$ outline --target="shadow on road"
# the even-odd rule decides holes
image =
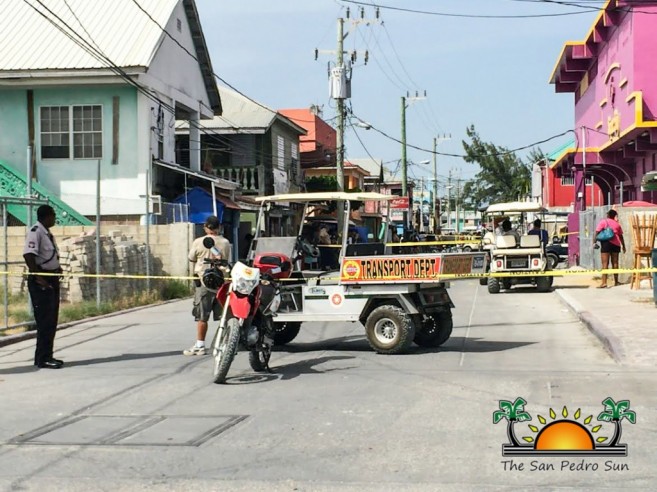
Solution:
[[[323,350],[342,351],[352,351],[357,352],[364,351],[371,352],[372,350],[364,335],[353,335],[349,336],[339,337],[312,342],[302,343],[293,342],[282,347],[276,347],[274,352],[297,353],[303,353]]]
[[[535,287],[527,286],[515,286],[511,289],[502,289],[500,293],[493,295],[510,295],[517,294],[544,295],[547,293],[553,292],[556,289],[552,286],[549,291],[545,292],[539,292]]]
[[[455,352],[476,353],[499,352],[536,344],[537,342],[520,342],[498,341],[493,341],[479,338],[452,337],[441,347],[438,350],[442,352]]]
[[[303,360],[291,363],[285,365],[272,367],[272,369],[276,375],[279,375],[281,380],[289,380],[305,374],[322,374],[330,372],[352,369],[356,366],[340,367],[329,367],[321,369],[317,369],[314,367],[327,362],[354,359],[356,357],[348,356],[326,356],[313,359]]]
[[[511,322],[487,323],[485,324],[474,324],[470,325],[470,328],[483,328],[506,327],[518,327],[541,326],[545,326],[548,322],[544,320],[541,321],[529,322],[520,321],[515,323]],[[562,321],[550,321],[549,324],[552,326],[562,324],[567,324],[578,323],[574,320],[567,319]],[[454,326],[454,330],[461,329],[465,329],[469,326],[464,324],[465,325],[460,325]],[[451,340],[455,337],[451,337],[450,340]]]
[[[91,359],[77,360],[67,360],[62,370],[73,367],[124,361],[147,359],[180,355],[181,351],[177,350],[178,351],[173,351],[153,353],[145,353],[123,354],[115,356]],[[0,369],[0,374],[17,374],[34,372],[38,370],[34,365],[31,364],[26,366],[22,366]]]
[[[0,374],[16,374],[31,373],[40,370],[32,364],[29,365],[0,369]]]
[[[162,357],[179,356],[181,353],[181,350],[152,353],[139,353],[123,354],[115,356],[91,359],[68,361],[65,364],[64,368],[70,367],[90,365],[124,361],[157,358]]]

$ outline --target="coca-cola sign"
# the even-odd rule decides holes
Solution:
[[[390,201],[390,208],[393,209],[408,209],[409,207],[409,198],[407,197],[399,197]]]

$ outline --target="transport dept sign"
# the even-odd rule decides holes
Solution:
[[[483,254],[478,255],[468,254],[450,254],[446,255],[406,255],[363,257],[349,257],[343,259],[341,270],[341,283],[399,282],[412,283],[441,281],[440,276],[479,273],[483,273],[485,266],[485,259]]]

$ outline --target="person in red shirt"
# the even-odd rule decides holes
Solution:
[[[596,241],[600,241],[601,260],[602,268],[607,269],[611,259],[612,269],[618,269],[619,261],[619,254],[621,251],[625,254],[626,250],[622,228],[617,219],[618,213],[614,210],[610,210],[607,214],[607,218],[600,221],[596,228]],[[598,235],[607,227],[611,228],[614,233],[613,237],[608,240],[599,240]],[[597,288],[607,288],[607,275],[603,273],[601,285]],[[618,274],[614,273],[614,286],[619,285]]]

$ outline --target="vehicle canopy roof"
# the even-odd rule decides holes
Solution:
[[[395,195],[388,195],[371,192],[316,192],[312,193],[301,193],[274,195],[254,198],[258,202],[308,202],[337,201],[341,200],[348,201],[388,201],[400,198]]]
[[[505,203],[491,204],[485,211],[486,214],[517,214],[529,212],[544,213],[548,211],[536,202],[507,202]]]

